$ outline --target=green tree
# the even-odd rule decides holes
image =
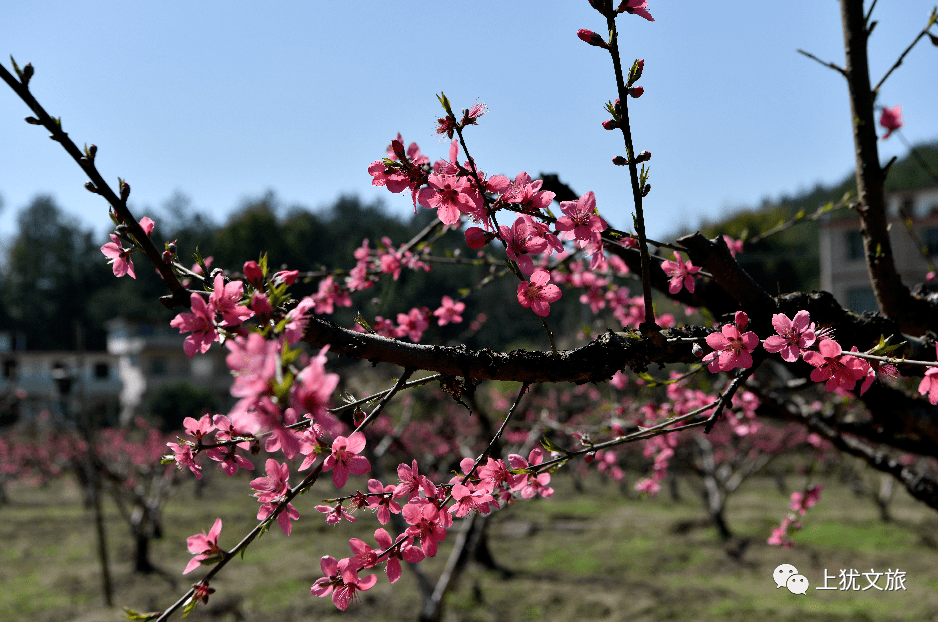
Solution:
[[[79,326],[86,349],[104,349],[105,335],[102,324],[94,321],[88,311],[88,303],[95,291],[106,286],[113,278],[90,230],[85,230],[64,215],[51,196],[39,196],[18,216],[18,232],[10,248],[6,269],[3,275],[3,293],[12,329],[24,332],[28,349],[76,349]]]

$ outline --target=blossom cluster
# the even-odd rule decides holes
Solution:
[[[504,246],[506,255],[529,280],[518,285],[518,303],[542,316],[549,314],[549,304],[560,298],[560,289],[548,283],[551,274],[542,268],[538,273],[533,257],[540,255],[542,265],[554,254],[564,252],[564,239],[591,257],[591,269],[604,268],[606,261],[601,234],[609,226],[596,212],[596,199],[593,192],[588,192],[575,201],[560,202],[561,218],[550,219],[545,211],[555,197],[554,192],[542,190],[543,180],[533,180],[524,170],[511,179],[503,175],[489,175],[479,170],[471,158],[459,163],[459,140],[454,138],[449,149],[449,159],[439,159],[431,165],[415,142],[405,149],[400,134],[388,148],[388,157],[372,163],[368,168],[373,185],[386,187],[393,192],[411,191],[415,207],[418,203],[425,208],[437,210],[437,216],[445,226],[460,226],[463,216],[479,226],[468,227],[464,235],[469,248],[479,250],[497,238]],[[397,274],[402,259],[392,255],[382,260],[382,271]],[[501,210],[512,210],[518,214],[511,224],[496,225],[496,214]],[[366,271],[363,252],[355,274],[362,275]],[[553,228],[547,223],[553,220]]]
[[[822,485],[815,485],[808,488],[803,492],[797,490],[791,494],[790,513],[782,521],[779,527],[773,528],[771,536],[767,539],[767,543],[774,546],[792,547],[794,544],[789,533],[803,528],[799,518],[805,515],[807,510],[815,505],[819,499]]]
[[[824,382],[828,392],[853,390],[861,380],[859,394],[864,394],[880,374],[889,377],[899,376],[894,365],[864,361],[855,345],[846,353],[828,329],[817,330],[807,311],[801,310],[792,318],[780,313],[773,315],[772,323],[777,333],[760,342],[769,353],[778,353],[785,362],[793,363],[801,359],[815,368],[809,376],[813,382]],[[723,325],[720,333],[713,333],[706,338],[707,343],[714,351],[703,357],[711,372],[726,371],[736,368],[750,368],[753,364],[752,353],[760,344],[759,338],[752,331],[742,332],[748,324],[748,316],[742,311],[735,313],[735,323]],[[928,393],[931,403],[935,404],[938,397],[938,388],[932,398],[932,388],[935,372],[929,370],[919,389],[922,394]]]
[[[355,537],[349,540],[352,556],[338,560],[328,555],[321,559],[321,568],[325,576],[317,580],[311,588],[311,594],[322,597],[331,595],[336,608],[346,609],[355,593],[372,588],[376,582],[375,574],[360,579],[358,573],[384,563],[386,575],[392,584],[401,577],[401,560],[413,563],[435,556],[455,518],[463,517],[471,511],[486,514],[511,501],[514,492],[523,498],[552,495],[549,472],[535,473],[530,470],[544,461],[541,448],[534,448],[526,459],[514,453],[508,456],[508,461],[490,458],[480,465],[470,458],[464,458],[460,464],[463,474],[455,476],[447,483],[436,484],[420,473],[417,461],[397,466],[398,484],[386,484],[374,479],[368,481],[368,494],[358,493],[346,498],[355,509],[368,508],[376,510],[379,522],[384,525],[389,522],[391,513],[400,514],[409,526],[394,539],[383,527],[376,530],[374,535],[376,548]],[[327,515],[327,522],[334,523],[343,518],[354,521],[353,517],[345,511],[341,500],[335,507],[321,506],[316,508]]]

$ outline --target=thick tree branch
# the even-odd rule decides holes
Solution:
[[[329,344],[330,352],[375,363],[384,362],[404,367],[432,371],[454,376],[475,379],[493,379],[531,383],[546,382],[602,382],[626,367],[642,372],[651,363],[693,362],[698,360],[691,351],[692,344],[685,341],[673,341],[657,346],[636,334],[607,332],[581,348],[556,353],[518,350],[506,353],[487,349],[471,350],[464,346],[435,346],[409,343],[372,334],[361,333],[345,329],[325,320],[311,318],[303,340],[318,348]],[[700,327],[667,330],[664,337],[703,338],[711,331]]]
[[[868,269],[872,286],[881,311],[887,316],[898,320],[905,330],[921,335],[921,327],[907,321],[907,310],[911,297],[908,288],[903,284],[895,266],[894,257],[889,237],[884,192],[885,173],[879,161],[874,111],[875,95],[870,83],[867,44],[868,34],[862,0],[841,0],[841,8],[846,59],[845,68],[848,83],[856,161],[856,177],[860,206],[859,211]]]

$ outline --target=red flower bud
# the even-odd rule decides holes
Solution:
[[[291,286],[295,281],[299,273],[298,270],[284,270],[276,273],[274,276],[274,280],[280,283],[284,283],[288,286]]]
[[[259,289],[262,288],[263,280],[263,274],[260,267],[256,261],[248,261],[243,265],[243,270],[245,277],[250,284]]]
[[[609,119],[602,123],[603,128],[607,130],[614,130],[619,128],[618,123],[613,119]]]
[[[608,49],[608,45],[602,37],[593,31],[586,29],[580,29],[577,33],[578,37],[589,44],[600,48]]]
[[[639,86],[629,87],[629,95],[634,98],[638,98],[642,96],[644,92],[643,87]]]

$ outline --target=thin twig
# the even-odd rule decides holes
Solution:
[[[650,265],[643,210],[643,190],[640,186],[631,133],[628,111],[628,101],[629,95],[624,76],[617,41],[618,39],[614,13],[610,12],[607,16],[607,25],[610,33],[609,50],[613,63],[621,112],[619,123],[623,136],[627,153],[629,172],[635,209],[635,228],[638,235],[641,258],[643,294],[645,305],[645,320],[640,326],[643,335],[648,336],[659,333],[660,329],[655,320],[650,277]]]
[[[280,512],[301,492],[311,486],[316,481],[322,470],[322,461],[310,474],[305,477],[303,481],[285,494],[280,502],[271,514],[263,520],[230,551],[226,553],[223,557],[205,576],[198,584],[208,585],[208,582],[257,537],[265,527],[269,526]],[[158,617],[154,622],[165,622],[176,611],[190,600],[195,595],[195,585],[178,600]]]
[[[938,14],[938,8],[933,8],[929,18],[929,22],[902,53],[886,73],[880,80],[873,89],[874,95],[878,93],[881,87],[889,76],[901,65],[905,57],[924,36],[927,35],[930,28],[935,21]]]
[[[837,65],[832,62],[826,62],[820,59],[814,55],[806,51],[801,49],[797,49],[796,51],[801,54],[819,63],[824,66],[834,70],[841,74],[844,78],[848,78],[845,69]]]

